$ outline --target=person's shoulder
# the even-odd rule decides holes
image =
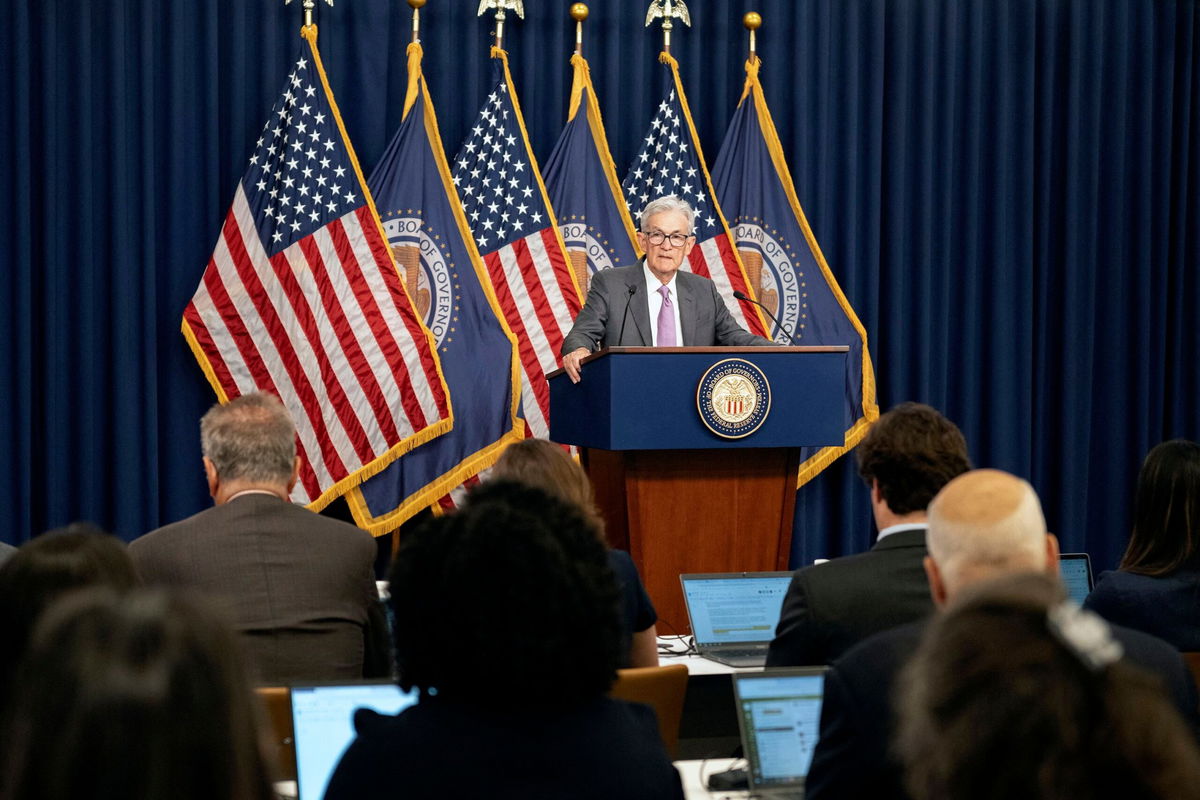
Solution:
[[[797,574],[804,573],[803,579],[809,581],[843,583],[854,576],[864,573],[874,573],[881,570],[890,571],[890,564],[899,561],[922,560],[926,552],[924,530],[897,532],[871,549],[858,553],[838,557],[822,563],[801,568]]]
[[[597,271],[591,277],[591,285],[606,287],[624,285],[640,275],[642,271],[641,263],[634,265],[608,268]]]
[[[851,647],[841,656],[833,661],[832,667],[844,673],[850,673],[865,669],[872,671],[898,668],[918,647],[926,624],[923,620],[904,624],[871,635]]]
[[[221,506],[214,506],[202,510],[185,518],[172,522],[150,531],[130,541],[129,548],[132,553],[143,551],[159,546],[169,545],[177,537],[194,535],[196,530],[209,527],[223,516],[220,511]]]

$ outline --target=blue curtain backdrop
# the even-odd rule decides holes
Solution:
[[[741,88],[746,39],[740,16],[755,9],[766,19],[759,41],[766,90],[802,202],[829,263],[868,331],[883,409],[908,398],[931,403],[964,428],[975,463],[1011,470],[1032,480],[1066,549],[1090,551],[1100,567],[1115,563],[1127,535],[1133,479],[1145,450],[1165,437],[1199,437],[1200,263],[1200,18],[1195,0],[692,0],[693,28],[677,27],[674,44],[706,154],[714,159]],[[14,1],[0,30],[0,225],[0,505],[6,514],[0,538],[18,543],[47,528],[85,517],[130,537],[206,507],[195,423],[213,398],[178,331],[180,313],[200,278],[234,189],[298,43],[299,9],[273,0]],[[364,169],[370,172],[400,122],[410,11],[400,0],[348,0],[317,10],[322,55]],[[617,167],[623,174],[658,100],[658,33],[642,28],[648,0],[594,0],[584,36]],[[456,152],[487,88],[489,23],[475,18],[476,0],[430,0],[423,14],[426,70],[447,151]],[[567,0],[537,0],[507,26],[506,43],[537,155],[546,158],[564,124],[573,38]],[[793,561],[866,549],[873,533],[866,496],[847,457],[799,492]]]

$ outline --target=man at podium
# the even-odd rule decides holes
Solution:
[[[641,214],[638,241],[646,256],[639,265],[601,270],[593,276],[586,300],[562,346],[562,365],[573,383],[580,380],[580,361],[590,353],[607,346],[764,346],[774,344],[769,339],[751,334],[734,321],[712,280],[678,269],[697,241],[694,232],[695,212],[686,201],[676,196],[663,196],[648,203]]]

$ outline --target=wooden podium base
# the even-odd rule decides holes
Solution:
[[[581,458],[595,489],[598,508],[604,518],[609,544],[630,551],[659,616],[658,633],[691,633],[680,587],[679,574],[693,573],[786,570],[788,565],[800,450],[796,448],[616,451],[594,449],[582,449]]]

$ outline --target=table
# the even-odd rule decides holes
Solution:
[[[660,652],[659,665],[684,664],[689,670],[689,679],[681,722],[678,755],[684,759],[717,759],[732,756],[740,746],[740,735],[731,677],[734,672],[759,672],[761,667],[735,668],[695,655],[665,655]],[[679,649],[682,640],[691,637],[659,636],[659,644]]]
[[[708,775],[729,769],[733,766],[744,766],[744,759],[722,758],[680,760],[673,763],[681,776],[686,800],[719,800],[751,797],[747,790],[731,791],[710,791],[705,787],[704,780]]]

